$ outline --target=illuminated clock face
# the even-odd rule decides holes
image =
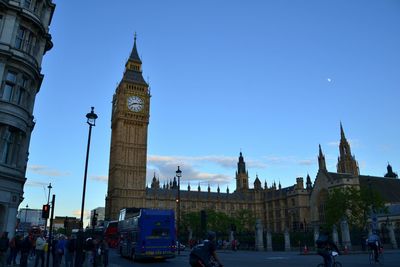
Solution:
[[[137,96],[130,96],[127,100],[127,105],[128,107],[131,111],[138,112],[142,110],[144,106],[144,103],[143,99]]]

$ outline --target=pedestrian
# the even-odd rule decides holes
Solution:
[[[20,236],[16,235],[11,239],[9,244],[10,250],[9,257],[8,255],[7,261],[7,265],[16,265],[16,258],[20,248]]]
[[[51,246],[51,250],[53,267],[57,267],[59,266],[57,258],[58,256],[57,251],[58,237],[55,237],[52,241]]]
[[[36,236],[32,233],[30,233],[29,236],[31,244],[31,248],[30,259],[33,259],[35,257],[36,253],[36,247],[35,249],[36,243]]]
[[[59,239],[56,246],[56,259],[57,263],[56,267],[61,266],[62,260],[64,254],[66,242],[64,234],[59,237]]]
[[[238,240],[234,239],[232,241],[232,249],[233,251],[237,251],[237,241]]]
[[[88,237],[90,238],[87,238],[84,245],[85,257],[84,262],[85,260],[85,266],[89,267],[93,266],[95,258],[93,257],[95,257],[94,252],[95,254],[95,249],[94,242],[92,237]]]
[[[65,251],[65,266],[68,267],[72,267],[73,265],[74,257],[76,249],[76,238],[70,236],[67,240],[66,242]]]
[[[20,251],[21,249],[20,267],[27,267],[28,258],[30,251],[32,247],[30,239],[28,235],[26,235],[22,241],[21,244]]]
[[[36,238],[35,247],[35,265],[33,266],[37,267],[40,259],[41,265],[41,267],[44,267],[44,250],[46,242],[46,241],[43,236],[43,234],[41,234]]]
[[[103,267],[107,267],[108,266],[109,250],[109,246],[106,240],[104,239],[103,238],[101,245],[101,251]]]
[[[1,267],[5,267],[6,265],[7,253],[9,246],[8,232],[3,232],[1,237],[0,240],[0,265]]]

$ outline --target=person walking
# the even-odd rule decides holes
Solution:
[[[9,244],[10,250],[9,257],[8,255],[7,261],[7,265],[16,265],[16,258],[18,253],[20,249],[20,245],[21,241],[20,240],[20,236],[16,235],[11,239]]]
[[[68,267],[73,267],[74,257],[76,249],[76,238],[72,237],[69,237],[66,242],[65,249],[65,266]]]
[[[27,234],[23,240],[22,239],[20,250],[21,250],[20,267],[27,267],[28,260],[29,254],[31,250],[32,246],[30,239],[28,235]]]
[[[7,253],[9,246],[8,232],[3,232],[1,237],[0,240],[0,265],[1,267],[5,267],[6,265]]]
[[[59,266],[57,257],[58,257],[57,251],[58,237],[55,237],[52,241],[51,246],[51,250],[52,260],[53,258],[52,263],[53,267],[57,267]]]
[[[65,236],[61,235],[57,243],[55,252],[56,254],[56,261],[57,261],[56,265],[57,267],[61,266],[62,260],[64,254],[65,248],[66,243]]]
[[[100,246],[101,250],[102,259],[103,267],[107,267],[108,266],[109,256],[109,246],[106,240],[104,239],[103,239]]]
[[[41,262],[41,267],[44,267],[44,250],[46,242],[46,241],[43,236],[43,234],[42,234],[38,236],[35,243],[35,263],[34,267],[37,267],[40,259]]]

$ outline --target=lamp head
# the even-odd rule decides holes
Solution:
[[[95,122],[98,117],[96,113],[94,113],[94,107],[91,107],[91,112],[86,114],[87,119],[87,123],[91,126],[95,126]]]
[[[176,177],[180,178],[182,173],[181,169],[180,171],[180,166],[178,166],[178,168],[176,172]]]

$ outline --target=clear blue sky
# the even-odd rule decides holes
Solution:
[[[143,76],[150,84],[152,93],[148,145],[148,180],[156,173],[162,182],[173,177],[178,164],[183,170],[182,185],[185,189],[189,180],[194,188],[200,181],[203,191],[209,182],[213,189],[219,184],[224,192],[228,185],[232,192],[235,188],[235,174],[239,152],[243,152],[252,184],[257,173],[262,182],[281,182],[283,187],[293,185],[296,177],[310,175],[314,180],[317,170],[318,144],[321,144],[327,159],[328,170],[336,171],[340,120],[360,167],[361,174],[382,176],[386,171],[387,161],[391,163],[395,171],[400,172],[399,108],[400,92],[400,1],[361,1],[320,0],[310,1],[277,0],[263,1],[133,1],[129,0],[103,1],[87,0],[58,1],[50,29],[55,47],[45,55],[42,70],[45,77],[35,104],[34,114],[37,122],[32,135],[23,208],[28,203],[31,208],[40,208],[47,198],[47,184],[51,181],[56,198],[56,216],[79,216],[88,130],[85,117],[93,105],[99,117],[92,134],[85,211],[103,205],[106,193],[109,161],[111,102],[114,91],[123,74],[124,65],[133,45],[133,36],[136,31],[138,50],[143,62]]]

